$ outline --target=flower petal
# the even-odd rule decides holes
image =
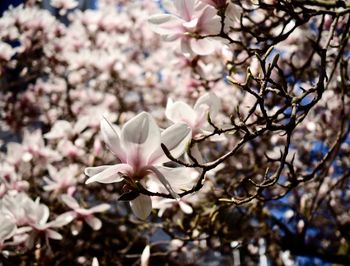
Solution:
[[[170,35],[183,32],[183,30],[181,26],[183,22],[183,21],[177,17],[170,14],[158,14],[150,17],[148,20],[149,25],[152,31],[161,35]]]
[[[11,238],[15,233],[17,229],[15,220],[5,216],[3,215],[5,214],[1,213],[2,217],[0,227],[0,242],[7,239]]]
[[[159,171],[157,167],[152,166],[148,168],[154,173],[155,176],[164,187],[172,196],[175,199],[180,199],[180,197],[173,189],[171,185],[167,179],[163,174],[161,171]],[[159,168],[161,168],[160,166]]]
[[[102,223],[100,219],[97,218],[92,215],[85,217],[85,221],[92,229],[97,231],[98,230],[102,227]]]
[[[173,157],[177,158],[183,154],[191,138],[191,130],[186,124],[182,123],[177,123],[164,130],[161,134],[161,143],[165,145]],[[149,161],[149,164],[161,164],[170,160],[168,158],[164,153],[160,146],[152,155]]]
[[[175,0],[174,3],[174,5],[178,13],[181,17],[187,21],[191,20],[192,16],[194,12],[195,5],[195,1],[193,0]]]
[[[104,212],[108,210],[109,208],[110,210],[111,205],[107,204],[101,204],[99,205],[98,205],[89,209],[90,212],[91,210],[91,213],[102,212]]]
[[[181,38],[180,49],[181,47],[181,52],[182,52],[184,56],[189,57],[193,54],[193,51],[190,44],[190,39],[188,38]]]
[[[72,209],[78,209],[80,207],[78,202],[72,197],[72,196],[65,194],[61,196],[62,201],[69,207]]]
[[[149,266],[150,254],[151,256],[150,249],[150,245],[146,245],[141,255],[141,261],[140,266]]]
[[[137,198],[131,201],[130,200],[130,205],[133,212],[138,218],[144,220],[150,215],[152,208],[152,202],[150,197],[146,195],[139,195]]]
[[[173,102],[170,98],[167,103],[166,109],[165,113],[166,117],[174,123],[180,123],[182,122],[187,124],[191,127],[195,125],[196,118],[196,114],[192,108],[187,104],[181,101],[179,101]]]
[[[47,229],[46,232],[48,238],[56,240],[61,240],[63,239],[62,235],[55,231],[50,229]]]
[[[48,133],[44,134],[44,137],[47,139],[56,139],[66,137],[69,135],[72,130],[72,126],[68,121],[62,120],[57,120],[51,129]]]
[[[202,39],[195,39],[193,37],[190,41],[190,46],[194,53],[198,54],[199,55],[208,55],[214,52],[215,48],[214,45],[212,41],[208,40],[208,38]]]
[[[116,126],[111,124],[107,119],[107,118],[103,117],[100,124],[101,129],[101,133],[104,141],[107,145],[110,150],[122,161],[125,162],[125,153],[121,145],[120,140],[120,129]]]
[[[125,124],[122,130],[121,136],[122,144],[125,150],[128,151],[127,157],[128,163],[134,167],[138,168],[143,165],[147,162],[149,157],[160,145],[160,130],[152,116],[146,112],[142,112],[132,119]]]
[[[47,226],[53,228],[57,228],[62,227],[68,224],[75,219],[77,215],[73,211],[69,211],[69,212],[64,213],[60,215],[54,220],[48,223],[47,222]]]
[[[199,108],[203,105],[204,105],[208,106],[211,119],[212,118],[214,118],[218,113],[221,107],[220,99],[217,97],[215,93],[211,92],[205,94],[199,98],[194,106],[194,109],[197,113],[198,115],[198,112],[202,111],[202,108]]]
[[[194,185],[198,174],[195,170],[188,168],[183,167],[173,168],[165,167],[161,166],[157,166],[157,169],[166,179],[175,193],[180,193],[187,190],[191,189]],[[159,188],[163,193],[164,191],[164,184],[159,180],[153,176],[151,176],[151,181],[158,183]]]
[[[192,214],[193,212],[193,208],[188,204],[182,201],[179,201],[179,205],[181,210],[186,214]]]
[[[85,174],[86,175],[90,177],[96,175],[101,172],[108,168],[109,167],[113,166],[111,165],[102,165],[104,166],[90,167],[85,168],[84,172]]]
[[[215,35],[220,33],[221,27],[221,18],[217,15],[217,11],[214,7],[207,6],[204,10],[199,19],[198,24],[198,28],[200,29],[202,36],[203,34],[210,35]]]
[[[108,183],[121,182],[124,178],[120,176],[120,172],[126,175],[128,175],[132,172],[132,168],[127,164],[116,164],[118,165],[114,165],[107,168],[101,172],[89,178],[86,182],[86,184],[93,183],[91,182]]]

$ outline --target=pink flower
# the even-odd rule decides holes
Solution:
[[[130,185],[137,189],[137,181],[145,185],[147,178],[154,178],[159,181],[174,198],[179,198],[178,194],[174,191],[179,180],[187,181],[186,171],[181,167],[177,168],[170,168],[162,166],[163,163],[169,161],[161,147],[161,142],[165,145],[175,158],[183,154],[191,136],[191,131],[189,127],[182,123],[177,123],[161,132],[154,119],[147,112],[143,112],[138,115],[127,122],[121,130],[118,127],[111,124],[104,118],[101,123],[101,129],[103,138],[108,147],[120,161],[120,164],[85,168],[85,174],[90,177],[85,183],[97,182],[104,183],[109,183],[125,181]],[[135,215],[144,220],[150,214],[152,207],[151,197],[141,194],[129,203]]]
[[[201,4],[197,1],[193,0],[174,0],[175,14],[160,14],[151,16],[148,20],[154,32],[155,32],[163,36],[165,41],[171,41],[180,40],[182,53],[188,56],[193,54],[206,55],[210,54],[214,51],[215,47],[212,40],[209,38],[203,38],[204,36],[211,35],[216,35],[220,33],[221,27],[221,23],[220,18],[217,14],[216,9],[211,6]]]

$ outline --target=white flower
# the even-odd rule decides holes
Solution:
[[[179,180],[183,186],[187,179],[186,171],[181,168],[168,168],[161,165],[169,160],[164,153],[161,147],[161,142],[165,145],[174,157],[178,157],[183,154],[191,136],[191,131],[189,127],[182,123],[175,124],[161,132],[154,119],[147,112],[143,112],[138,115],[127,122],[121,130],[116,126],[111,125],[106,119],[102,119],[101,126],[102,136],[109,148],[122,163],[114,165],[109,165],[85,168],[85,173],[90,177],[86,183],[96,182],[105,183],[109,183],[125,181],[134,188],[137,188],[137,181],[144,185],[149,177],[158,180],[174,198],[179,198],[178,194],[173,190],[181,191],[185,186],[178,187]],[[144,220],[150,214],[152,207],[151,197],[141,194],[129,203],[135,215]]]

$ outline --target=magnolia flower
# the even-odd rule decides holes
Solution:
[[[191,136],[191,131],[189,127],[182,123],[177,123],[161,132],[154,119],[147,112],[142,112],[127,122],[121,130],[118,127],[111,124],[104,118],[101,122],[101,130],[104,141],[109,148],[120,161],[120,164],[85,168],[85,174],[90,177],[85,183],[99,182],[102,183],[109,183],[125,181],[127,184],[135,189],[138,182],[145,186],[148,178],[154,179],[161,183],[174,198],[179,198],[178,194],[173,189],[180,191],[186,186],[187,175],[182,167],[176,168],[168,168],[161,165],[169,160],[164,153],[161,147],[161,142],[165,145],[174,157],[178,157],[183,154]],[[152,207],[151,197],[141,194],[134,199],[130,201],[131,208],[137,217],[144,219],[150,214]]]
[[[194,0],[174,0],[174,14],[160,14],[151,16],[148,20],[153,31],[163,36],[165,41],[172,41],[180,39],[182,53],[188,56],[193,54],[193,53],[201,55],[207,55],[213,52],[215,48],[213,41],[209,38],[202,38],[207,35],[219,35],[221,28],[221,23],[220,18],[217,14],[217,10],[211,6],[199,4],[199,2]]]
[[[50,238],[56,240],[60,240],[64,237],[56,231],[52,229],[59,228],[66,225],[72,221],[72,217],[66,213],[60,215],[53,220],[49,222],[47,222],[50,214],[49,209],[46,205],[40,203],[39,198],[35,201],[29,201],[29,204],[24,207],[29,210],[27,214],[29,221],[29,225],[33,230],[32,239],[36,237],[39,234],[44,235],[47,240]],[[34,243],[29,243],[30,246]]]
[[[210,129],[213,129],[208,122],[208,114],[212,121],[218,113],[221,106],[219,98],[213,93],[211,92],[200,97],[196,102],[193,108],[184,102],[180,101],[173,102],[171,98],[169,98],[167,104],[165,112],[167,118],[174,123],[178,123],[182,122],[187,124],[191,129],[193,139],[199,134],[211,134]],[[204,163],[203,158],[197,144],[192,147],[191,152],[192,156],[200,163]],[[213,141],[221,141],[226,138],[223,136],[214,136],[210,138]],[[189,161],[192,161],[192,159],[186,156]]]
[[[83,220],[94,230],[98,230],[102,227],[102,223],[100,219],[96,218],[93,214],[95,213],[104,212],[111,208],[109,204],[101,204],[96,206],[89,209],[86,209],[79,206],[79,204],[72,196],[68,195],[62,195],[61,200],[70,208],[74,210],[67,213],[67,215],[69,215],[74,219],[79,219]]]
[[[76,188],[77,178],[76,180],[76,175],[77,175],[79,171],[78,167],[75,163],[74,165],[70,165],[67,167],[63,168],[59,171],[51,165],[48,165],[48,170],[50,178],[48,177],[44,177],[44,182],[45,180],[46,184],[44,187],[44,191],[66,192],[71,195],[73,194]]]
[[[210,92],[200,97],[195,104],[193,108],[184,102],[180,101],[173,102],[173,101],[170,97],[168,100],[165,113],[167,118],[174,123],[186,123],[190,127],[192,132],[192,136],[195,137],[199,133],[205,133],[210,127],[208,123],[208,113],[212,120],[218,114],[220,107],[220,101],[218,97],[214,93]]]
[[[0,203],[0,207],[5,214],[12,217],[18,227],[22,227],[17,230],[17,233],[23,233],[31,231],[32,233],[28,245],[31,246],[34,244],[34,238],[39,235],[44,235],[47,240],[50,238],[59,240],[63,237],[53,229],[61,227],[67,224],[72,221],[71,215],[64,214],[60,215],[53,220],[48,223],[49,213],[49,208],[45,204],[41,204],[38,197],[34,202],[26,193],[20,193],[14,196],[6,195],[5,196]]]

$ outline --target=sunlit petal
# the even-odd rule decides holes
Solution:
[[[118,173],[122,173],[128,176],[131,171],[132,173],[132,168],[127,164],[116,164],[118,165],[114,165],[107,168],[101,172],[89,178],[86,182],[86,184],[93,183],[91,182],[108,183],[121,182],[124,178]]]

